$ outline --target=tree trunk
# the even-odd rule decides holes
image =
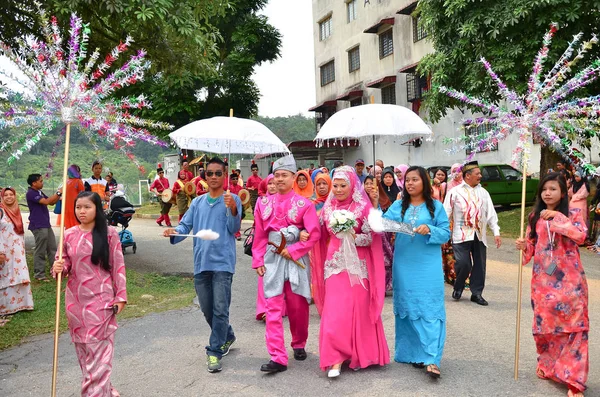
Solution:
[[[564,159],[560,155],[553,151],[547,146],[541,146],[540,173],[540,179],[547,173],[548,169],[552,169],[556,171],[556,163]]]

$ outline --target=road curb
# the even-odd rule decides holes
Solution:
[[[136,214],[138,213],[134,214],[134,218],[145,219],[152,219],[156,220],[161,216],[157,214]],[[252,225],[254,221],[250,220],[242,220],[242,224],[245,225]],[[177,222],[178,220],[178,216],[170,216],[171,223],[172,222]]]

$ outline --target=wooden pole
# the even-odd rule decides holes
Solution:
[[[60,322],[61,289],[62,279],[62,273],[58,273],[56,278],[57,282],[56,297],[56,308],[55,321],[54,344],[53,366],[52,381],[52,397],[56,397],[56,385],[58,361],[58,346]],[[68,194],[67,183],[68,177],[67,173],[68,167],[68,162],[70,146],[70,123],[67,123],[66,128],[65,146],[63,172],[63,181],[62,186],[63,190],[62,195],[62,202],[65,203]],[[58,259],[62,261],[63,255],[63,248],[64,232],[65,216],[61,216],[60,227],[60,232],[58,248]],[[65,210],[64,204],[61,213]]]
[[[518,281],[517,302],[516,328],[515,345],[514,379],[518,380],[519,357],[520,343],[520,323],[521,317],[522,295],[522,290],[523,276],[522,272],[523,262],[523,252],[518,250],[519,254]],[[522,194],[521,205],[520,228],[520,239],[524,238],[525,228],[525,212],[526,192],[527,170],[527,163],[525,162],[522,172]]]

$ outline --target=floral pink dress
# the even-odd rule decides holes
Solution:
[[[527,248],[522,255],[524,265],[534,258],[531,288],[531,300],[534,313],[533,326],[533,335],[536,343],[538,355],[538,375],[565,384],[574,391],[584,391],[589,370],[588,341],[589,322],[588,313],[588,288],[577,245],[584,242],[587,230],[579,209],[571,209],[568,217],[559,213],[550,221],[539,219],[536,225],[537,241],[528,239]],[[530,236],[531,228],[528,227],[526,236]]]
[[[33,310],[33,300],[30,285],[30,280],[28,267],[26,262],[24,236],[16,233],[10,218],[3,210],[3,215],[0,219],[0,252],[5,252],[7,259],[6,263],[0,264],[0,315],[9,315],[24,310]]]

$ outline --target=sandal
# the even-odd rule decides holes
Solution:
[[[439,367],[435,364],[428,364],[426,370],[428,375],[435,379],[440,378],[441,374]]]
[[[536,372],[536,376],[537,374],[538,378],[543,379],[547,379],[547,378],[543,370],[539,368],[537,368]]]
[[[425,364],[422,362],[420,363],[412,363],[412,365],[414,368],[421,369],[425,368]]]
[[[5,326],[9,321],[10,323],[11,317],[9,316],[0,316],[0,327],[1,327]]]

